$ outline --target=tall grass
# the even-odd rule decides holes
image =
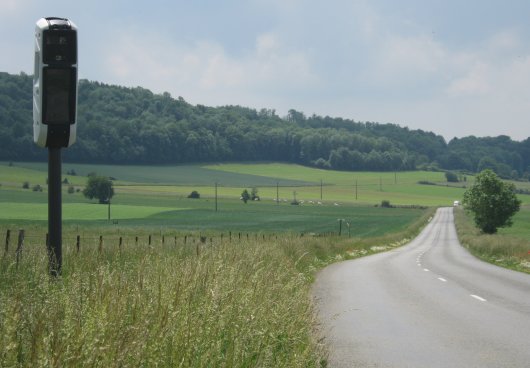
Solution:
[[[494,264],[523,272],[530,273],[530,245],[527,240],[518,237],[501,234],[495,234],[491,235],[482,233],[474,224],[470,216],[461,208],[455,208],[454,212],[455,220],[458,236],[462,245],[469,249],[472,254],[486,261]]]
[[[303,237],[286,234],[279,236],[259,236],[241,239],[215,238],[204,243],[190,239],[167,237],[163,244],[158,238],[149,246],[144,235],[137,244],[129,234],[120,248],[117,241],[106,241],[100,252],[97,237],[90,241],[84,239],[79,254],[71,243],[72,234],[65,234],[63,273],[56,281],[47,276],[47,262],[42,237],[28,236],[19,265],[11,248],[0,260],[0,367],[152,367],[317,367],[326,365],[326,350],[318,341],[310,293],[311,283],[316,271],[332,262],[382,250],[380,246],[413,236],[432,212],[425,212],[424,216],[399,233],[369,240],[343,237]]]
[[[307,299],[309,284],[285,256],[281,244],[251,242],[237,245],[225,243],[200,248],[198,256],[196,246],[134,247],[118,252],[114,249],[105,249],[101,255],[93,251],[77,256],[71,253],[67,255],[63,275],[59,280],[51,280],[46,274],[46,259],[37,251],[27,252],[18,270],[10,257],[2,259],[0,305],[0,366],[72,366],[95,366],[99,367],[124,366],[210,367],[215,366],[287,366],[297,367],[317,366],[321,357],[311,338],[311,311],[309,303],[299,302]]]

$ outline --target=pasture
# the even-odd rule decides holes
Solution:
[[[63,273],[59,281],[47,277],[47,260],[44,248],[47,218],[46,163],[0,164],[0,234],[11,228],[11,245],[5,247],[0,265],[0,366],[182,366],[276,366],[289,367],[326,366],[326,350],[318,336],[312,303],[308,295],[315,273],[329,263],[382,251],[407,243],[425,224],[435,209],[416,206],[451,205],[455,199],[461,199],[464,189],[446,184],[443,173],[427,172],[393,173],[353,173],[326,171],[285,164],[239,164],[157,167],[108,166],[63,164],[63,172],[74,170],[77,175],[64,175],[68,182],[63,188]],[[89,172],[113,176],[116,193],[110,207],[112,221],[107,220],[109,206],[89,201],[77,190],[84,187]],[[261,200],[244,204],[239,198],[241,190],[258,187]],[[17,229],[25,228],[25,238],[20,251],[15,251]],[[201,199],[186,198],[193,189],[200,192]],[[389,200],[396,208],[378,207],[382,200]],[[527,211],[517,216],[524,222],[529,217]],[[427,181],[438,185],[420,185],[417,181]],[[38,183],[44,191],[31,190]],[[214,182],[219,182],[216,200]],[[21,188],[27,180],[30,189]],[[299,204],[291,205],[295,197]]]
[[[376,208],[385,200],[398,207],[421,206],[451,206],[454,200],[461,200],[466,187],[474,181],[472,176],[458,183],[446,183],[444,173],[423,171],[405,172],[348,172],[325,170],[281,163],[214,164],[171,166],[132,166],[76,164],[64,163],[63,169],[65,184],[63,188],[63,217],[65,224],[106,225],[114,228],[144,226],[182,231],[214,232],[221,231],[320,233],[338,232],[341,225],[346,225],[340,232],[362,237],[376,235],[382,231],[390,233],[411,221],[422,211],[406,208]],[[32,222],[44,224],[47,218],[47,163],[16,163],[12,165],[0,162],[0,224]],[[112,201],[110,212],[112,223],[108,221],[108,207],[86,200],[80,191],[86,183],[86,175],[92,172],[113,177],[116,194]],[[516,216],[514,227],[502,231],[527,236],[527,207]],[[239,200],[242,190],[257,187],[261,201],[250,201],[246,204]],[[201,199],[186,198],[194,189],[200,193]],[[519,195],[525,205],[530,203],[528,195]],[[43,188],[43,192],[31,190],[37,184]],[[23,182],[28,182],[29,189],[22,189]],[[518,182],[520,188],[525,189],[526,183]],[[71,185],[75,193],[66,192]],[[376,226],[380,220],[386,227]],[[290,205],[296,199],[299,205]],[[77,175],[66,175],[73,172]]]
[[[168,182],[155,177],[157,170],[125,176],[126,168],[113,168],[117,194],[110,205],[112,222],[107,220],[108,207],[86,200],[80,192],[67,193],[68,186],[84,187],[85,176],[65,176],[69,183],[63,188],[63,273],[59,281],[48,278],[45,248],[47,202],[45,165],[32,164],[12,166],[0,166],[0,234],[11,228],[11,244],[3,250],[0,268],[0,366],[177,366],[186,367],[209,366],[274,366],[289,367],[326,366],[326,350],[316,336],[312,302],[308,296],[315,272],[327,264],[338,260],[357,257],[397,246],[416,234],[432,214],[432,210],[415,208],[383,208],[351,201],[338,203],[325,199],[319,204],[297,193],[300,205],[290,205],[292,192],[310,188],[320,195],[320,185],[303,179],[293,180],[276,176],[263,179],[257,175],[225,172],[224,180],[234,186],[220,187],[216,212],[213,187],[200,178],[206,171],[197,167],[195,180]],[[242,188],[249,188],[258,182],[262,200],[244,204],[239,198]],[[16,235],[19,228],[25,229],[24,245],[16,252]],[[282,202],[274,202],[277,180],[293,186],[280,188]],[[186,199],[191,189],[200,191],[201,199]],[[133,175],[148,175],[151,181],[133,181]],[[76,173],[95,168],[76,165]],[[328,183],[325,188],[333,196],[334,185]],[[43,187],[43,192],[31,190],[36,183]],[[29,189],[21,188],[24,181],[30,182]],[[187,175],[192,175],[194,169],[186,168]]]

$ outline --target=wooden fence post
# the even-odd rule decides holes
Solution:
[[[99,253],[101,253],[103,248],[103,237],[104,236],[100,235],[99,240],[99,245],[98,249]]]
[[[9,229],[8,229],[6,233],[5,245],[5,249],[4,253],[7,254],[9,249],[10,239],[10,233],[11,233]]]
[[[77,235],[76,240],[76,248],[78,254],[80,251],[80,235]]]
[[[135,239],[135,244],[137,247],[138,243],[138,236],[136,236]]]
[[[148,240],[148,245],[151,246],[152,238],[152,237],[150,234]]]
[[[21,257],[25,234],[25,230],[21,229],[22,230],[19,230],[17,247],[16,252],[16,259],[17,269]]]
[[[119,250],[121,254],[122,248],[123,238],[120,236],[119,239]]]

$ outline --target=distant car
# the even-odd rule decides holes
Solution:
[[[455,201],[454,201],[453,205],[454,207],[458,207],[460,204],[461,203],[457,200]]]

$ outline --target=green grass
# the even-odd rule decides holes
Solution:
[[[517,237],[530,241],[530,206],[526,205],[527,206],[522,206],[520,211],[513,217],[513,226],[507,228],[503,228],[499,229],[499,234]],[[530,246],[529,249],[530,252]]]
[[[0,366],[65,367],[91,366],[230,367],[311,367],[326,366],[326,351],[315,335],[316,325],[312,303],[308,297],[315,272],[332,262],[380,251],[383,245],[394,246],[414,236],[433,210],[424,210],[412,220],[394,229],[394,233],[379,237],[299,237],[290,234],[235,238],[217,236],[203,244],[194,233],[189,235],[185,244],[183,234],[170,229],[155,235],[151,246],[146,242],[153,229],[65,226],[63,276],[58,280],[51,280],[46,274],[46,260],[43,243],[45,229],[42,223],[27,228],[26,239],[19,264],[12,248],[0,261]],[[82,235],[79,255],[73,242],[77,233]],[[104,234],[104,243],[99,252],[98,234]],[[384,233],[386,221],[373,223]],[[123,246],[119,247],[118,237],[124,237]]]
[[[521,218],[528,218],[528,209],[523,210],[517,219],[515,219],[514,228],[501,229],[498,234],[489,235],[480,232],[475,226],[471,217],[463,209],[459,208],[455,210],[455,221],[459,238],[463,246],[467,248],[476,256],[488,262],[504,267],[523,272],[530,273],[530,248],[528,235],[527,231],[519,231],[524,225],[520,222]]]
[[[0,214],[0,220],[48,220],[48,207],[47,203],[22,203],[4,202],[2,205],[2,211]],[[74,220],[103,220],[108,218],[108,206],[89,203],[64,203],[62,209],[62,217],[65,221]],[[163,207],[133,206],[116,204],[111,206],[111,215],[112,219],[132,219],[145,218],[168,210]],[[186,210],[184,209],[172,209],[173,213],[177,211]]]
[[[77,164],[63,163],[62,168],[64,174],[71,170],[75,170],[78,179],[81,179],[84,185],[88,173],[95,172],[99,175],[114,177],[117,184],[143,183],[144,184],[170,184],[182,186],[197,185],[201,186],[206,185],[213,185],[218,182],[226,186],[269,186],[276,185],[277,178],[273,176],[267,177],[249,174],[241,174],[215,170],[197,165],[146,165],[142,166],[134,165],[105,165]],[[23,162],[21,163],[15,163],[11,170],[24,169],[27,171],[47,173],[47,163],[34,163]],[[292,180],[285,180],[284,184],[292,186],[302,186],[311,184],[300,180],[294,179]],[[0,169],[0,173],[5,170],[7,163]]]

